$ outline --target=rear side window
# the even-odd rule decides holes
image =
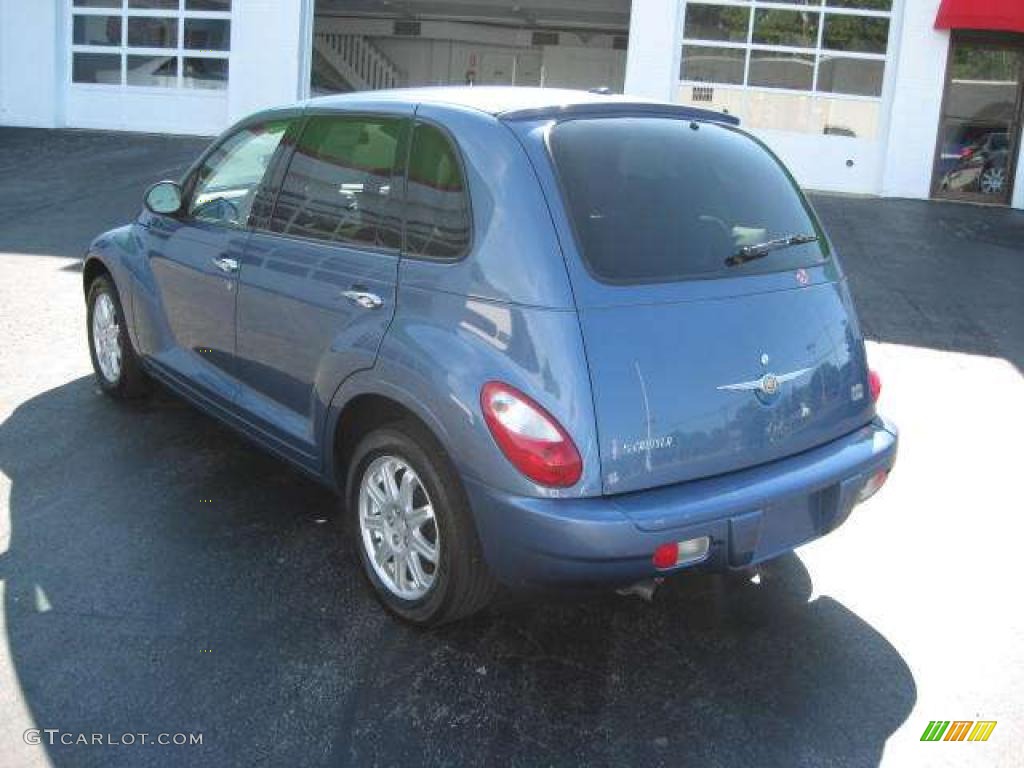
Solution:
[[[551,132],[551,151],[584,262],[598,279],[614,283],[651,283],[779,271],[820,264],[828,255],[824,237],[790,176],[769,153],[753,140],[725,126],[659,117],[577,119],[559,124]],[[817,237],[816,241],[770,249],[754,258],[748,258],[757,245],[794,236]]]
[[[431,125],[420,123],[414,129],[409,163],[407,197],[406,248],[410,255],[439,259],[456,259],[464,255],[469,245],[470,231],[470,215],[466,186],[455,149],[443,132]]]
[[[270,222],[271,231],[329,241],[394,248],[401,245],[401,195],[395,167],[403,137],[403,120],[384,117],[331,117],[310,117],[297,143]]]

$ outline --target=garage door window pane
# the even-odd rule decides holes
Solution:
[[[178,61],[177,56],[151,56],[129,55],[127,58],[126,81],[128,85],[155,87],[177,87]]]
[[[178,46],[177,20],[172,18],[129,17],[127,23],[128,45],[134,47],[163,48],[174,48]]]
[[[729,84],[743,84],[746,51],[742,49],[698,46],[684,46],[681,68],[681,78],[685,80]]]
[[[120,46],[122,42],[122,21],[120,16],[87,16],[75,15],[73,23],[73,43],[77,45],[91,45]]]
[[[132,9],[153,9],[178,10],[178,0],[128,0],[128,7]]]
[[[122,5],[122,0],[74,0],[74,7],[91,8],[120,8]]]
[[[741,42],[747,42],[750,9],[712,5],[687,4],[684,36],[689,39]]]
[[[864,10],[890,11],[892,6],[892,0],[825,0],[827,7],[848,8]]]
[[[230,22],[226,20],[214,19],[185,19],[185,48],[192,50],[217,51],[229,51],[230,39]]]
[[[328,241],[398,248],[401,243],[402,204],[399,186],[394,177],[395,161],[402,136],[403,121],[394,119],[316,117],[309,120],[296,147],[271,220],[271,231]]]
[[[756,50],[751,52],[749,83],[756,86],[800,90],[811,90],[813,83],[814,57],[810,55],[796,54],[774,51],[762,51]]]
[[[818,90],[823,92],[881,97],[884,69],[884,61],[832,57],[826,55],[821,57],[819,65]]]
[[[231,10],[231,0],[186,0],[186,10],[215,11],[227,12]]]
[[[770,9],[761,9],[756,11],[754,24],[753,39],[754,43],[814,48],[817,44],[818,27],[820,14],[816,12],[793,11]]]
[[[119,85],[121,81],[121,55],[114,54],[74,53],[73,57],[72,78],[74,83],[98,83]]]
[[[221,90],[227,87],[229,65],[227,59],[193,58],[184,58],[184,86],[189,88]]]
[[[407,247],[410,254],[441,259],[456,259],[463,255],[468,246],[470,227],[467,192],[456,151],[445,135],[435,127],[421,124],[415,129],[409,164],[407,200]]]
[[[822,48],[833,50],[872,53],[886,53],[889,28],[888,19],[830,14],[826,17]]]

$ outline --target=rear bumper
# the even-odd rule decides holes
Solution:
[[[898,439],[896,427],[877,417],[872,423],[840,439],[789,458],[734,473],[646,491],[613,496],[575,499],[528,498],[509,495],[468,478],[464,480],[488,563],[499,580],[511,585],[540,584],[623,584],[685,568],[701,567],[719,570],[744,567],[775,557],[835,529],[849,516],[865,483],[879,470],[891,470],[896,458]],[[700,565],[682,566],[668,571],[656,570],[650,559],[658,545],[702,536],[711,538],[710,552]]]

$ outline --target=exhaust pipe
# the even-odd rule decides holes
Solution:
[[[661,576],[643,580],[630,585],[616,590],[616,593],[622,596],[635,596],[648,603],[652,603],[655,592],[658,586],[662,584],[664,580]]]

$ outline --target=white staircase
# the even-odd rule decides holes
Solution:
[[[314,35],[314,48],[354,90],[373,90],[397,87],[405,80],[402,73],[369,39],[361,35],[317,31]]]

